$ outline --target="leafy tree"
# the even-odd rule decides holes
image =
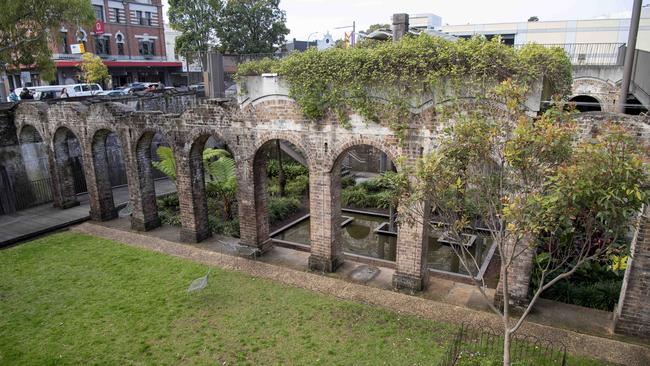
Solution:
[[[50,0],[46,1],[32,0],[21,0],[19,1],[3,1],[0,16],[0,70],[4,72],[7,66],[18,69],[23,65],[35,65],[40,71],[43,79],[50,80],[54,78],[55,67],[51,59],[51,52],[48,46],[48,42],[57,42],[59,39],[52,39],[49,35],[59,35],[59,29],[64,22],[74,22],[78,24],[92,24],[95,16],[89,0]]]
[[[222,0],[169,0],[169,21],[172,28],[182,32],[180,36],[176,38],[175,49],[177,53],[185,56],[190,60],[200,54],[207,51],[218,44],[216,33],[216,29],[219,21],[219,14],[223,6]]]
[[[402,205],[410,220],[423,221],[425,202],[430,202],[441,225],[426,223],[432,230],[445,232],[456,243],[463,243],[463,231],[468,227],[486,225],[497,248],[500,259],[500,288],[503,298],[502,305],[496,306],[486,294],[484,282],[474,281],[492,311],[502,319],[504,339],[504,365],[510,365],[510,344],[512,336],[521,326],[542,292],[571,275],[584,265],[607,255],[618,239],[625,232],[633,217],[650,196],[647,167],[643,164],[642,155],[629,134],[618,126],[607,126],[601,135],[593,141],[576,143],[576,131],[569,112],[552,108],[535,121],[519,108],[526,91],[507,80],[475,105],[471,113],[452,104],[445,113],[456,122],[447,129],[438,149],[420,161],[415,172],[403,172],[394,179],[395,187],[399,188]],[[510,284],[513,266],[520,261],[537,253],[542,254],[534,263],[539,281],[521,315],[511,323]],[[480,262],[465,245],[451,245],[465,271],[474,274],[479,272]]]
[[[219,50],[224,53],[237,53],[241,54],[260,53],[273,53],[279,45],[283,44],[289,30],[286,26],[286,16],[284,11],[279,8],[279,0],[229,0],[221,11],[219,21],[216,27],[217,33],[220,43]]]
[[[108,67],[105,65],[100,57],[89,52],[83,54],[79,67],[82,75],[82,79],[87,83],[101,83],[110,80],[110,75],[108,71]]]
[[[364,33],[369,34],[377,30],[384,29],[391,29],[391,28],[390,24],[381,24],[377,23],[379,24],[373,24],[369,26],[367,30],[364,31],[366,32]]]

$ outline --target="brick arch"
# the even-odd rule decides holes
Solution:
[[[14,121],[18,135],[19,136],[24,125],[32,125],[39,133],[45,141],[50,134],[48,133],[49,122],[47,118],[47,104],[40,102],[24,102],[18,104],[15,111],[15,119]]]
[[[120,133],[109,127],[105,126],[97,126],[88,132],[90,154],[88,155],[91,161],[92,165],[86,167],[86,177],[91,183],[88,187],[89,195],[91,196],[90,205],[92,219],[99,221],[106,221],[117,217],[117,211],[114,202],[112,188],[109,171],[110,171],[107,152],[108,148],[107,143],[108,136],[114,133],[117,137],[122,151],[122,157],[124,160],[124,149],[125,143]]]
[[[172,150],[175,157],[177,155],[176,146],[163,128],[155,127],[157,128],[145,128],[139,131],[132,149],[129,153],[130,157],[127,172],[130,184],[129,189],[133,211],[131,217],[131,225],[132,229],[142,231],[147,231],[160,226],[161,222],[158,214],[158,210],[152,162],[153,162],[152,149],[153,138],[157,134],[161,135],[163,139]]]
[[[44,134],[35,124],[23,123],[19,128],[17,132],[18,140],[20,144],[28,143],[32,143],[45,142]]]
[[[69,147],[67,143],[69,137],[74,137],[79,143],[81,149],[83,149],[82,141],[76,132],[64,125],[59,125],[53,129],[52,137],[53,159],[51,159],[50,166],[54,190],[54,205],[61,208],[67,208],[75,206],[79,204],[77,200],[74,182],[74,176]],[[82,165],[86,164],[82,152],[81,157]]]
[[[385,153],[395,166],[398,171],[400,169],[397,165],[399,153],[398,148],[377,139],[366,137],[359,137],[344,142],[335,146],[331,153],[324,153],[328,157],[325,166],[325,170],[329,172],[333,172],[333,170],[341,160],[347,151],[356,146],[366,145],[371,146]]]
[[[272,131],[266,132],[257,137],[260,139],[256,143],[253,149],[252,154],[249,159],[252,164],[259,151],[268,143],[274,140],[284,140],[298,147],[300,153],[307,161],[307,167],[310,172],[317,167],[316,163],[312,151],[306,147],[303,142],[304,140],[299,133],[295,133],[283,131]]]
[[[619,92],[620,88],[621,87],[612,82],[598,78],[592,77],[580,77],[573,80],[570,99],[582,95],[588,96],[598,100],[602,111],[613,111]]]

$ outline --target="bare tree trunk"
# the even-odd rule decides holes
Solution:
[[[284,197],[285,195],[286,178],[284,173],[282,157],[281,142],[280,140],[276,140],[277,152],[278,166],[279,174],[278,172],[279,193],[280,197]]]
[[[510,357],[510,352],[511,334],[509,330],[506,325],[505,333],[504,331],[503,353],[503,366],[510,366],[511,362]]]

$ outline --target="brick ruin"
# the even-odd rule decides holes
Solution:
[[[13,111],[13,129],[8,133],[19,136],[27,130],[33,135],[35,130],[47,147],[47,155],[55,193],[54,205],[63,209],[78,204],[72,184],[67,137],[74,136],[79,141],[90,202],[90,213],[93,220],[102,221],[114,219],[117,213],[113,200],[106,159],[106,138],[111,133],[115,133],[122,147],[132,208],[131,226],[134,230],[147,231],[160,226],[154,185],[151,142],[158,133],[171,147],[177,163],[177,187],[180,203],[182,227],[179,238],[186,242],[198,242],[210,237],[202,158],[202,152],[209,137],[213,137],[226,143],[236,161],[241,244],[258,249],[262,254],[271,247],[266,201],[266,162],[259,152],[269,143],[277,139],[288,141],[306,158],[309,171],[311,230],[311,253],[308,263],[310,270],[332,272],[343,262],[341,239],[341,204],[340,165],[347,151],[355,146],[368,145],[381,150],[393,161],[405,166],[413,164],[418,158],[435,148],[444,123],[437,122],[431,106],[420,109],[412,122],[406,139],[401,143],[388,127],[352,116],[352,128],[343,128],[333,115],[316,122],[305,119],[294,101],[285,96],[268,95],[240,105],[225,100],[207,100],[178,114],[135,111],[131,106],[115,103],[84,104],[79,102],[64,102],[50,105],[38,102],[21,103]],[[650,220],[647,208],[645,214],[640,217],[637,234],[634,240],[632,260],[627,272],[616,317],[615,331],[627,334],[650,336]],[[393,284],[396,289],[418,291],[425,287],[429,277],[426,265],[427,243],[427,226],[414,223],[402,223],[398,230],[396,268]],[[647,117],[636,117],[606,113],[587,113],[578,117],[585,139],[598,132],[598,126],[611,120],[627,125],[645,145],[650,141],[650,125]],[[515,265],[513,296],[514,301],[525,300],[530,279],[530,264]]]

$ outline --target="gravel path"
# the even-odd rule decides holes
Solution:
[[[440,322],[459,324],[466,322],[474,324],[483,324],[499,329],[499,318],[492,314],[408,295],[352,283],[318,274],[291,269],[257,261],[228,255],[195,247],[195,246],[168,241],[138,233],[110,228],[88,222],[71,228],[75,231],[109,239],[136,247],[159,252],[222,268],[246,273],[252,276],[273,280],[284,284],[309,290],[343,299],[386,308],[396,312],[414,315]],[[530,335],[543,339],[550,339],[564,343],[570,354],[595,358],[614,363],[632,366],[636,365],[641,366],[650,365],[650,347],[628,343],[617,340],[587,335],[548,326],[527,322],[519,332],[523,334]]]

